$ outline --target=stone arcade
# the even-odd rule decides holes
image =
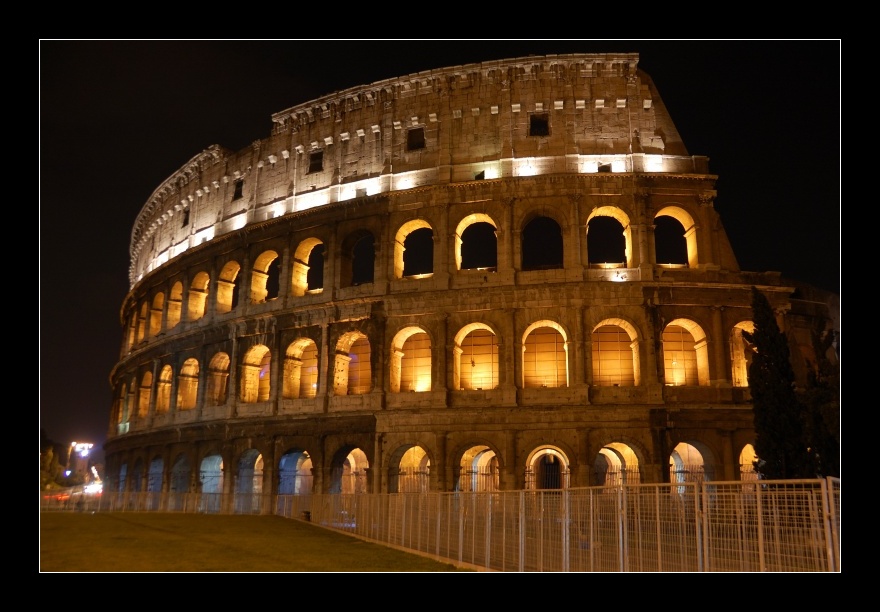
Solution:
[[[157,187],[136,220],[131,239],[130,291],[120,310],[124,332],[119,361],[111,374],[114,396],[106,454],[108,491],[294,494],[309,492],[477,491],[750,478],[754,432],[746,375],[750,352],[740,333],[751,328],[750,289],[754,285],[768,296],[791,343],[793,365],[801,383],[814,359],[809,332],[816,319],[830,331],[836,324],[836,297],[770,272],[741,272],[714,204],[716,176],[709,173],[708,157],[689,155],[650,77],[638,68],[637,54],[578,54],[501,60],[427,71],[344,90],[276,113],[271,135],[238,152],[212,145]]]

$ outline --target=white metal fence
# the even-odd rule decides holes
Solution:
[[[107,493],[58,499],[41,493],[42,511],[153,511],[283,515],[455,563],[496,571],[629,572],[840,572],[840,479],[830,478],[821,480],[725,482],[684,482],[575,489],[438,493],[267,495],[233,494]]]

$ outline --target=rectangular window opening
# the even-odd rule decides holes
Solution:
[[[234,191],[233,200],[239,199],[243,197],[243,180],[236,180],[234,186]]]
[[[318,151],[310,152],[309,161],[308,173],[319,172],[323,170],[323,150]]]
[[[424,130],[423,127],[408,129],[407,136],[407,150],[410,151],[422,149],[426,146]]]
[[[530,115],[529,136],[550,136],[549,119],[549,114],[543,113],[541,114],[534,114]]]

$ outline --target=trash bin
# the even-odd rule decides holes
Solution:
[[[306,510],[301,512],[301,519],[307,522],[311,522],[311,512]]]

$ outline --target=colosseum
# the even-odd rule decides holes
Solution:
[[[771,272],[741,271],[714,203],[717,179],[704,156],[689,154],[650,76],[639,69],[637,53],[531,56],[435,69],[346,89],[275,113],[270,135],[237,152],[214,144],[195,156],[155,189],[135,220],[130,243],[130,290],[119,311],[123,334],[119,360],[110,375],[114,398],[105,448],[107,481],[112,491],[291,494],[546,489],[687,479],[734,480],[752,478],[754,430],[747,376],[752,286],[767,295],[789,340],[796,377],[803,383],[815,358],[809,335],[815,324],[834,329],[836,296]]]

